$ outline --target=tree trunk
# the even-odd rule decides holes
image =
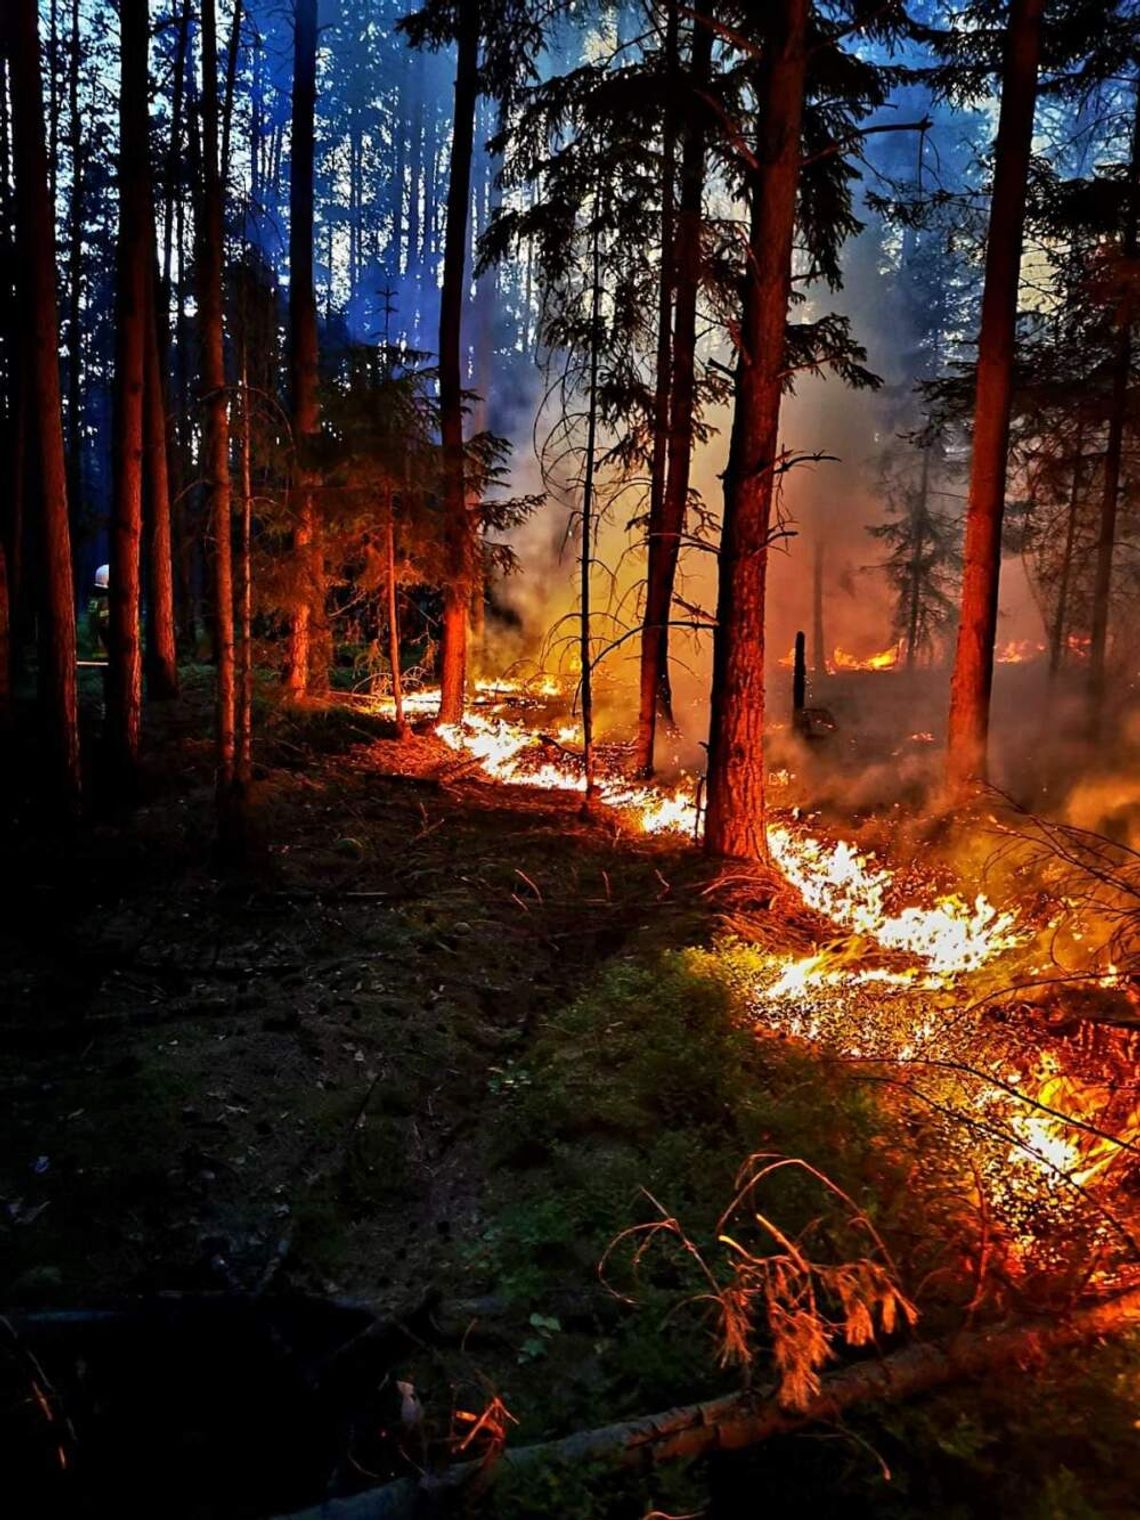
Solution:
[[[146,255],[146,289],[144,313],[144,497],[147,564],[146,672],[147,694],[153,700],[171,700],[179,694],[175,634],[171,497],[169,471],[170,429],[168,419],[164,355],[160,340],[160,321],[165,328],[165,313],[160,318],[154,195],[148,152],[143,155]],[[149,144],[149,120],[146,140]]]
[[[140,551],[142,530],[145,336],[150,295],[147,178],[148,131],[147,114],[148,0],[124,0],[121,6],[120,199],[117,268],[113,464],[106,715],[109,776],[114,788],[132,789],[138,762],[141,711],[140,586]]]
[[[922,562],[925,545],[926,516],[929,491],[930,444],[926,444],[923,449],[920,473],[918,506],[912,526],[913,541],[910,568],[909,604],[907,618],[906,655],[905,666],[908,671],[913,671],[917,660],[919,632],[921,616]]]
[[[53,216],[48,190],[36,0],[6,0],[2,12],[8,50],[13,132],[13,160],[17,200],[17,245],[31,346],[25,369],[36,425],[33,431],[38,451],[45,660],[40,670],[40,682],[50,745],[49,768],[61,806],[69,813],[78,803],[81,783],[76,690],[76,633],[58,361],[58,331],[54,268]]]
[[[948,731],[947,785],[950,796],[961,796],[973,780],[985,778],[997,613],[1017,305],[1028,170],[1036,100],[1043,0],[1011,0],[1003,68],[977,366],[973,444],[967,514],[961,613],[952,681]]]
[[[231,31],[227,52],[222,115],[220,174],[224,190],[228,178],[230,161],[230,151],[237,71],[240,51],[243,10],[242,0],[234,0]]]
[[[216,805],[220,847],[225,854],[237,846],[242,823],[235,794],[235,686],[231,500],[229,468],[229,432],[224,361],[223,312],[223,195],[218,162],[218,98],[215,0],[201,0],[202,220],[198,251],[201,390],[204,412],[203,467],[214,551],[216,694]]]
[[[1050,631],[1048,676],[1051,685],[1056,679],[1063,659],[1064,641],[1077,523],[1079,513],[1083,456],[1083,427],[1078,431],[1068,504],[1065,540],[1056,606]]]
[[[146,311],[144,374],[145,479],[148,582],[146,663],[147,695],[153,700],[171,700],[179,694],[175,635],[172,527],[168,457],[169,437],[164,378],[160,357],[153,258],[148,257],[150,279]]]
[[[465,698],[467,630],[470,577],[471,540],[464,465],[461,346],[475,115],[478,91],[479,7],[469,4],[460,8],[457,63],[439,334],[439,391],[441,439],[444,456],[444,539],[447,574],[443,592],[440,720],[448,724],[462,720]]]
[[[634,762],[639,774],[652,774],[657,716],[672,722],[672,700],[668,666],[669,622],[688,497],[693,438],[696,368],[696,323],[701,271],[701,237],[705,163],[705,132],[702,97],[709,83],[714,29],[703,19],[712,13],[707,6],[694,14],[690,61],[690,115],[682,151],[674,267],[675,287],[666,481],[657,531],[649,532],[645,616],[640,655],[639,715]]]
[[[387,620],[390,665],[397,738],[402,740],[409,735],[404,713],[402,683],[400,639],[398,612],[398,590],[396,576],[395,529],[392,493],[387,492],[387,505],[385,529]]]
[[[309,456],[319,430],[317,313],[313,271],[314,130],[317,35],[317,0],[297,0],[295,21],[290,184],[290,361],[293,435],[296,454],[293,488],[294,507],[295,603],[290,617],[289,646],[284,682],[287,694],[295,700],[311,692],[323,691],[327,682],[327,665],[323,679],[316,665],[327,656],[324,622],[325,598],[323,552],[314,496],[315,481]]]
[[[939,1340],[908,1345],[883,1356],[872,1356],[824,1376],[804,1409],[790,1409],[769,1391],[757,1390],[735,1393],[504,1452],[494,1464],[472,1460],[418,1480],[403,1479],[282,1518],[286,1520],[409,1520],[469,1486],[473,1494],[505,1474],[576,1463],[648,1468],[672,1460],[692,1461],[717,1452],[738,1451],[821,1422],[834,1427],[845,1410],[864,1404],[895,1405],[951,1383],[986,1377],[1044,1362],[1053,1354],[1134,1328],[1140,1321],[1140,1291],[1134,1290],[1106,1302],[1043,1319],[962,1332]]]
[[[171,313],[173,260],[176,224],[178,229],[179,275],[179,341],[181,345],[183,260],[182,243],[183,197],[178,193],[181,174],[185,89],[190,23],[190,0],[184,0],[179,17],[175,50],[170,135],[166,156],[163,219],[163,250],[157,302],[156,334],[159,370],[166,401],[166,452],[171,521],[171,554],[174,578],[174,615],[178,638],[186,655],[194,655],[193,595],[190,580],[190,549],[187,514],[182,485],[185,475],[183,455],[171,400],[172,395],[180,408],[185,408],[184,388],[171,377]],[[185,362],[179,352],[179,368]]]
[[[1090,652],[1088,729],[1090,739],[1095,741],[1100,735],[1103,722],[1106,687],[1107,644],[1112,576],[1123,449],[1132,365],[1132,315],[1136,297],[1128,290],[1121,296],[1122,310],[1114,364],[1111,403],[1104,467],[1103,489],[1093,593]],[[1140,81],[1137,82],[1131,142],[1123,235],[1123,255],[1132,265],[1137,255],[1138,218],[1140,214]]]
[[[2,535],[0,535],[0,735],[6,735],[10,729],[12,713],[11,702],[11,670],[10,621],[7,564],[7,557]]]
[[[664,76],[661,172],[661,246],[658,301],[647,545],[646,593],[640,677],[638,733],[634,764],[641,775],[652,775],[656,718],[659,711],[672,724],[671,702],[660,658],[669,614],[669,604],[662,605],[662,555],[653,545],[660,543],[663,526],[672,385],[672,324],[676,280],[675,193],[677,131],[676,104],[679,40],[678,0],[664,0]]]
[[[765,705],[765,596],[771,514],[777,474],[780,406],[785,367],[785,334],[788,311],[807,61],[807,0],[780,0],[774,11],[764,60],[756,166],[751,189],[750,244],[745,278],[732,435],[726,476],[714,653],[705,846],[714,855],[766,860],[764,723]]]
[[[585,803],[587,809],[593,803],[595,790],[595,758],[593,732],[592,647],[591,636],[591,572],[595,529],[593,507],[596,455],[598,406],[597,387],[602,336],[600,329],[602,296],[601,249],[601,232],[604,215],[600,182],[593,203],[591,330],[589,364],[589,392],[585,467],[581,513],[582,541],[580,568],[580,693],[583,735],[583,750],[586,786]]]
[[[245,802],[252,780],[252,703],[253,699],[251,534],[252,520],[252,425],[248,376],[248,319],[243,324],[240,385],[241,425],[240,445],[241,503],[236,559],[237,647],[238,651],[235,708],[235,786],[241,800]]]
[[[66,438],[69,506],[73,557],[77,552],[84,525],[83,490],[83,437],[84,403],[82,356],[83,346],[82,302],[85,219],[86,144],[79,104],[80,42],[80,0],[73,0],[68,65],[68,141],[72,170],[68,216],[67,285],[67,421]]]
[[[187,199],[179,193],[174,201],[178,271],[173,379],[178,421],[175,426],[177,478],[185,483],[193,479],[193,429],[190,404],[190,324],[187,307],[187,269],[192,262],[187,251]],[[178,525],[179,560],[177,565],[180,611],[180,637],[192,657],[197,654],[199,617],[202,611],[196,565],[202,547],[195,506],[198,494],[182,490],[175,495],[175,518]],[[195,70],[189,67],[184,71],[187,177],[197,195],[201,181],[200,121],[195,82]]]

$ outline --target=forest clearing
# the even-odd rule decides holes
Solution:
[[[0,12],[0,768],[6,908],[0,926],[0,1493],[6,1514],[226,1520],[363,1520],[448,1514],[710,1520],[753,1514],[1119,1520],[1140,1515],[1140,768],[1136,291],[1140,288],[1140,10],[1132,0],[701,0],[423,0],[8,0]]]

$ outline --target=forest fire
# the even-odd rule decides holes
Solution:
[[[887,648],[867,656],[856,656],[840,646],[836,646],[828,663],[830,672],[876,672],[896,669],[900,662],[900,649],[898,645],[892,645]]]
[[[19,1512],[149,1514],[160,1492],[174,1520],[436,1512],[746,1515],[759,1492],[782,1514],[1129,1515],[1137,1509],[1140,1291],[1140,690],[1135,631],[1140,510],[1140,6],[1136,0],[509,0],[51,0],[0,0],[0,839],[12,900],[0,937],[0,1431]],[[678,1484],[659,1481],[656,1460],[689,1458]],[[825,1440],[758,1443],[815,1424]],[[225,1331],[195,1346],[199,1309]]]
[[[1030,1259],[1040,1247],[1041,1210],[1065,1208],[1127,1154],[1134,1134],[1140,1132],[1140,1109],[1115,1133],[1099,1132],[1096,1122],[1110,1100],[1105,1087],[1083,1083],[1064,1070],[1053,1051],[1041,1052],[1029,1071],[1017,1043],[960,1006],[972,979],[985,975],[989,986],[1003,960],[1029,951],[1036,932],[1014,907],[999,908],[980,892],[969,899],[909,872],[911,901],[899,902],[899,879],[887,866],[844,840],[826,841],[792,822],[769,823],[768,842],[773,862],[810,909],[854,937],[843,950],[820,950],[802,958],[767,954],[755,974],[751,996],[759,1034],[781,1033],[826,1049],[843,1060],[905,1070],[911,1086],[933,1076],[940,1089],[952,1073],[953,1097],[939,1096],[969,1131],[988,1207],[1007,1224],[1014,1254]],[[450,748],[475,760],[493,780],[581,793],[586,784],[579,754],[563,747],[582,741],[579,726],[567,723],[552,736],[537,734],[516,721],[468,713],[462,725],[440,725],[435,732]],[[610,775],[598,780],[599,801],[627,816],[640,831],[692,836],[699,825],[696,787],[687,780],[670,792]]]
[[[1045,645],[1032,639],[1010,640],[995,651],[995,662],[1001,664],[1018,664],[1031,662],[1045,653]]]

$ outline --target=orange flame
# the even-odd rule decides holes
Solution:
[[[857,656],[845,650],[840,646],[835,647],[828,667],[833,671],[880,671],[893,669],[898,666],[900,658],[900,646],[896,644],[876,653],[863,657]]]

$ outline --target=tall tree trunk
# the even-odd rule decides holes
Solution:
[[[17,201],[17,251],[25,296],[30,350],[25,367],[27,386],[34,411],[40,495],[40,529],[45,661],[40,668],[40,685],[48,730],[50,775],[62,808],[69,813],[78,805],[81,784],[76,685],[76,633],[58,361],[58,330],[54,267],[53,219],[48,186],[36,0],[6,0],[0,11],[7,44],[12,111],[13,162]]]
[[[144,376],[145,487],[147,568],[146,667],[147,695],[154,700],[171,700],[179,694],[175,632],[172,521],[168,459],[169,430],[167,415],[165,378],[160,356],[154,253],[153,246],[148,253],[149,288],[146,309]]]
[[[725,486],[724,520],[720,553],[709,752],[705,849],[718,856],[766,859],[764,722],[766,577],[772,506],[777,476],[780,405],[786,361],[786,337],[807,63],[808,0],[780,0],[774,4],[763,67],[756,167],[751,188],[750,235],[737,366],[734,418]]]
[[[229,468],[229,432],[224,361],[223,312],[223,194],[218,161],[218,98],[215,0],[201,0],[202,218],[198,250],[201,389],[204,411],[203,467],[214,547],[216,686],[216,793],[219,842],[224,853],[237,846],[242,824],[235,794],[235,694],[231,495]]]
[[[292,421],[296,458],[294,469],[294,547],[296,566],[295,604],[290,617],[289,646],[284,682],[287,694],[295,699],[324,688],[326,680],[315,667],[327,654],[324,635],[324,581],[323,554],[315,501],[315,481],[309,456],[319,430],[317,314],[313,272],[314,127],[317,37],[317,0],[297,0],[295,21],[290,184],[290,277],[289,290]]]
[[[71,185],[68,218],[67,277],[67,418],[66,439],[69,505],[73,556],[77,554],[84,523],[83,486],[83,424],[84,420],[82,291],[83,283],[83,250],[85,227],[86,144],[79,104],[80,40],[80,0],[72,0],[68,69],[68,146],[71,158]]]
[[[460,8],[457,63],[439,334],[439,389],[441,438],[444,456],[444,538],[447,573],[443,594],[440,721],[451,724],[462,720],[465,697],[467,625],[470,588],[471,540],[464,465],[461,346],[474,131],[478,90],[479,6],[467,5]]]
[[[144,311],[144,382],[143,405],[144,459],[143,480],[147,583],[146,632],[146,681],[148,697],[155,700],[170,700],[178,695],[178,681],[175,636],[171,500],[169,469],[170,429],[168,419],[164,353],[160,341],[160,322],[165,329],[165,315],[159,312],[160,285],[158,267],[154,192],[148,150],[143,156],[146,256],[146,295]],[[146,140],[149,145],[149,119]]]
[[[1062,663],[1077,526],[1080,504],[1083,459],[1083,425],[1078,430],[1067,508],[1066,529],[1057,599],[1049,635],[1049,658],[1048,673],[1050,685],[1055,681]]]
[[[182,412],[186,409],[185,387],[178,376],[171,375],[171,305],[173,293],[173,258],[176,247],[179,255],[178,315],[176,321],[179,372],[186,366],[181,347],[183,337],[183,199],[180,190],[191,0],[184,0],[179,16],[175,50],[170,133],[166,156],[163,215],[163,249],[157,301],[157,327],[158,363],[166,400],[167,468],[171,523],[171,550],[174,584],[174,613],[178,639],[187,655],[194,653],[193,596],[190,575],[191,549],[183,484],[185,477],[183,450],[171,398]]]
[[[11,726],[11,673],[10,618],[6,551],[2,535],[0,535],[0,736],[6,736]]]
[[[234,0],[231,31],[227,52],[225,82],[223,98],[220,173],[224,188],[228,177],[230,161],[230,151],[237,73],[240,51],[243,11],[242,0]]]
[[[663,714],[671,722],[672,702],[668,665],[669,622],[688,499],[695,403],[697,307],[701,273],[701,237],[706,145],[703,95],[708,86],[714,37],[710,6],[695,11],[690,56],[689,116],[682,149],[675,255],[675,290],[666,479],[658,528],[649,532],[645,615],[640,654],[639,716],[634,762],[641,775],[652,773],[657,718]]]
[[[142,529],[145,338],[151,288],[149,257],[147,175],[148,134],[147,111],[148,0],[124,0],[121,6],[120,193],[117,277],[112,498],[106,719],[109,774],[113,786],[131,789],[138,762],[141,708],[140,591],[140,552]]]
[[[236,558],[237,654],[235,767],[235,784],[242,801],[246,799],[252,780],[252,706],[253,698],[251,530],[252,526],[252,424],[248,375],[248,317],[243,321],[240,386],[241,428],[240,443],[241,503]]]
[[[1002,80],[977,367],[972,458],[968,501],[960,623],[952,681],[948,732],[947,785],[950,796],[961,795],[973,780],[985,778],[997,613],[1017,305],[1028,170],[1036,100],[1043,0],[1011,0]]]
[[[919,494],[917,508],[912,525],[913,540],[909,576],[910,581],[907,620],[906,653],[905,666],[909,672],[916,666],[921,615],[922,570],[929,491],[930,444],[924,445],[920,471]]]
[[[653,549],[661,540],[665,500],[672,373],[673,306],[676,281],[675,193],[677,130],[676,105],[679,41],[678,0],[664,0],[664,74],[661,170],[661,243],[651,447],[645,607],[640,675],[638,739],[635,763],[640,774],[652,774],[656,718],[659,711],[669,723],[673,722],[667,684],[662,678],[661,654],[670,607],[662,604],[661,554]]]
[[[1103,489],[1093,592],[1090,652],[1088,728],[1090,739],[1098,739],[1103,723],[1106,688],[1107,646],[1111,587],[1123,449],[1132,365],[1132,331],[1135,296],[1128,290],[1121,297],[1120,326],[1114,360],[1111,402],[1104,466]],[[1123,253],[1130,266],[1136,261],[1140,204],[1140,81],[1137,82],[1132,130],[1123,234]]]
[[[591,806],[595,791],[595,759],[593,727],[592,647],[591,632],[591,578],[595,529],[593,505],[596,460],[598,403],[597,389],[601,341],[602,274],[601,269],[601,232],[604,215],[600,179],[593,203],[591,324],[588,380],[589,390],[585,467],[581,513],[582,541],[580,568],[580,690],[586,787],[585,806]]]
[[[400,636],[398,609],[398,591],[396,575],[395,529],[392,491],[387,491],[385,531],[387,622],[391,678],[397,737],[402,740],[408,736],[408,728],[405,720],[402,683]]]

